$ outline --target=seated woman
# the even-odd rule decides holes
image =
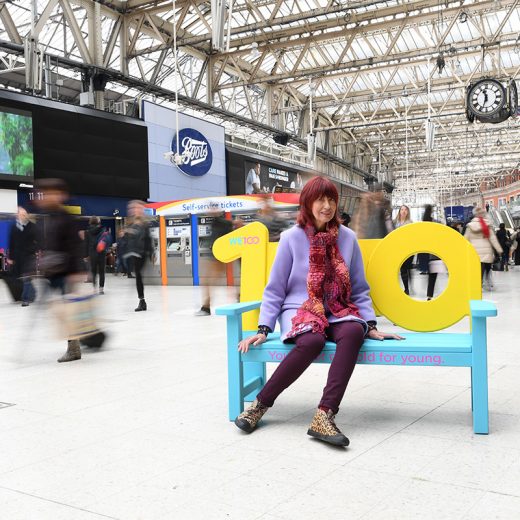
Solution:
[[[300,209],[297,225],[282,233],[268,284],[265,289],[260,312],[258,334],[239,342],[239,351],[246,353],[251,345],[257,346],[266,341],[268,334],[273,331],[277,318],[280,323],[282,340],[296,345],[280,364],[250,407],[236,418],[235,423],[241,430],[250,433],[255,429],[259,421],[278,396],[298,378],[321,352],[327,339],[335,342],[337,346],[320,403],[307,433],[313,437],[338,446],[347,446],[349,441],[336,425],[334,421],[365,337],[380,340],[387,338],[404,339],[397,335],[379,332],[376,328],[375,314],[372,307],[360,250],[354,233],[340,223],[337,211],[338,193],[334,183],[323,177],[315,177],[304,186],[300,199]]]

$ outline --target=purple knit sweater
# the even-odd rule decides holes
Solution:
[[[285,340],[288,333],[292,327],[291,320],[301,305],[308,299],[307,278],[309,267],[309,241],[303,229],[298,226],[294,227],[282,233],[268,283],[264,291],[260,312],[259,324],[267,326],[274,330],[276,321],[280,321],[281,339]],[[360,322],[367,328],[366,322],[376,320],[369,293],[369,287],[366,281],[361,253],[355,234],[348,228],[340,226],[338,237],[338,244],[339,250],[350,272],[351,284],[351,301],[358,307],[360,315],[363,319],[352,316],[338,318],[326,312],[329,323],[352,320]]]

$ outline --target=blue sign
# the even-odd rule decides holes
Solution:
[[[179,131],[179,155],[181,155],[182,161],[178,166],[182,172],[190,176],[202,176],[208,173],[212,165],[213,155],[211,147],[208,141],[203,134],[192,128],[186,128]],[[175,135],[172,141],[172,152],[177,154],[177,138]]]

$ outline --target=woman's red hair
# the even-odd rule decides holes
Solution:
[[[324,196],[333,199],[336,204],[336,213],[328,224],[337,227],[341,224],[338,214],[338,205],[339,195],[336,187],[333,182],[326,178],[321,176],[316,176],[306,183],[300,195],[300,209],[297,220],[298,225],[305,227],[308,225],[314,225],[314,218],[312,212],[312,206],[314,202]]]

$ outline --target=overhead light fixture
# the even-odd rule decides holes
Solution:
[[[463,12],[460,13],[459,17],[459,21],[462,23],[466,23],[468,18],[468,17],[467,13],[463,11]]]
[[[460,60],[457,60],[455,68],[455,72],[457,75],[461,75],[463,74],[463,70],[461,65]]]
[[[258,44],[257,42],[253,42],[251,45],[251,55],[253,59],[257,59],[260,55],[260,53],[258,49]]]

